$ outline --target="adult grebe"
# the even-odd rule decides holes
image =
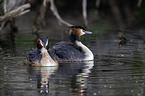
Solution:
[[[89,48],[82,44],[80,40],[80,36],[86,34],[92,34],[92,32],[86,31],[85,30],[83,27],[79,26],[71,26],[69,32],[69,40],[70,38],[71,42],[66,42],[64,41],[56,43],[53,47],[53,48],[58,59],[58,61],[82,61],[93,60],[94,58],[93,54]]]
[[[48,38],[43,37],[43,38],[38,39],[37,44],[37,48],[35,49],[31,49],[33,50],[29,52],[28,58],[28,62],[33,66],[57,66],[58,63],[57,62],[54,57],[56,55],[52,54],[55,53],[50,49],[49,48],[49,42]]]

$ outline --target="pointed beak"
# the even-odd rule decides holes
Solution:
[[[92,34],[92,32],[88,31],[84,31],[85,34]]]

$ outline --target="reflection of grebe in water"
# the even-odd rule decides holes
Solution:
[[[73,62],[72,64],[72,62],[60,64],[60,65],[56,73],[55,74],[55,78],[56,76],[55,80],[56,79],[59,78],[62,83],[61,82],[61,86],[63,86],[67,88],[69,88],[69,90],[66,89],[65,91],[68,91],[72,93],[78,94],[80,95],[85,94],[85,92],[87,89],[87,81],[89,77],[89,75],[91,72],[91,70],[94,65],[94,61],[90,61],[86,62]],[[57,81],[56,83],[58,84]]]
[[[30,68],[29,71],[31,77],[30,78],[35,81],[36,80],[37,81],[37,85],[38,91],[42,96],[44,95],[45,96],[49,94],[49,80],[51,76],[52,75],[57,71],[58,67],[56,66],[54,67],[28,67]]]
[[[71,62],[60,64],[60,66],[58,67],[29,67],[30,79],[34,81],[37,81],[37,86],[38,92],[42,95],[40,96],[45,96],[50,95],[54,96],[58,94],[60,95],[58,96],[63,96],[64,94],[64,93],[68,92],[72,94],[76,94],[80,95],[85,94],[85,92],[87,89],[87,81],[90,73],[93,66],[93,61],[89,61],[87,62]]]
[[[81,94],[83,94],[83,92],[85,92],[87,90],[87,81],[89,76],[89,73],[91,73],[91,70],[94,64],[93,64],[93,61],[85,62],[86,64],[85,64],[84,68],[82,69],[82,72],[81,72],[76,75],[76,85],[78,86],[78,90],[76,91],[75,86],[74,89],[72,91],[74,91],[74,92],[80,92]],[[74,89],[75,89],[75,90]]]
[[[85,30],[83,27],[79,26],[71,26],[70,29],[69,33],[69,37],[71,41],[72,42],[66,42],[64,41],[56,43],[53,47],[54,50],[56,55],[57,55],[58,59],[58,61],[82,61],[93,60],[94,58],[93,54],[90,49],[81,43],[80,38],[82,35],[87,34],[92,34],[92,32],[86,31]]]

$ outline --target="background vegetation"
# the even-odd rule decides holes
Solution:
[[[78,25],[80,25],[92,30],[96,29],[101,32],[103,30],[124,30],[128,28],[132,28],[132,27],[136,26],[136,28],[145,26],[144,25],[145,17],[144,7],[145,3],[143,0],[124,0],[126,1],[120,0],[0,0],[0,6],[1,4],[0,11],[0,20],[1,30],[7,26],[10,25],[11,29],[16,29],[14,28],[19,26],[15,26],[15,19],[20,16],[31,12],[35,13],[35,17],[34,15],[33,18],[32,31],[35,32],[42,29],[42,28],[47,27],[47,25],[49,21],[55,22],[57,21],[52,21],[52,18],[55,18],[58,22],[56,26],[60,26],[61,23],[65,26]]]

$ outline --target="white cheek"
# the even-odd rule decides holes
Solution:
[[[84,32],[83,32],[82,28],[81,31],[81,35],[84,35],[86,33]]]
[[[41,46],[43,46],[43,44],[41,40],[40,41]]]
[[[48,44],[48,39],[47,41],[45,46],[49,45]]]

